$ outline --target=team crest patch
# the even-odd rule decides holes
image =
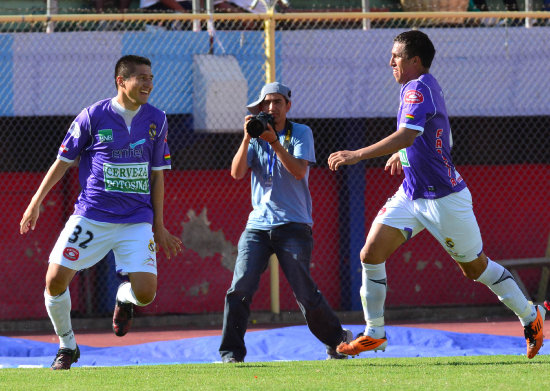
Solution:
[[[149,251],[153,253],[156,252],[156,245],[154,241],[155,240],[150,239],[149,242],[148,247]]]
[[[424,100],[423,94],[419,91],[415,90],[410,90],[405,93],[404,100],[404,102],[408,104],[418,104],[423,102]]]
[[[65,153],[69,151],[69,147],[68,149],[64,144],[62,144],[59,149],[60,153]]]
[[[70,261],[74,261],[78,260],[79,256],[79,252],[77,249],[70,247],[66,247],[63,252],[63,256]]]
[[[452,239],[450,238],[445,238],[445,243],[448,248],[454,248],[455,245]]]
[[[149,135],[151,140],[154,140],[156,136],[157,133],[156,128],[157,128],[156,124],[152,123],[151,123],[149,127]]]

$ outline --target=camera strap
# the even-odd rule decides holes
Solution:
[[[277,156],[274,150],[270,146],[268,142],[267,146],[267,150],[268,154],[267,159],[268,164],[267,171],[267,184],[270,185],[272,184],[273,172],[274,165],[277,159]],[[293,126],[290,121],[286,120],[285,127],[285,138],[283,144],[284,149],[288,152],[290,144]],[[277,136],[278,138],[278,133]]]
[[[288,152],[289,147],[293,128],[293,123],[288,120],[286,120],[286,124],[285,125],[286,131],[285,138],[283,144],[284,149]]]

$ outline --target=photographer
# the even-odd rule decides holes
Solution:
[[[310,275],[310,260],[313,247],[312,228],[312,203],[308,186],[309,162],[315,162],[315,156],[312,131],[308,126],[288,121],[286,116],[291,107],[291,90],[281,83],[275,82],[264,86],[257,101],[247,106],[252,115],[246,115],[243,140],[233,159],[231,169],[231,176],[238,180],[243,178],[251,167],[251,189],[253,209],[238,244],[238,253],[231,286],[226,294],[222,338],[219,350],[224,363],[243,362],[246,352],[244,337],[247,327],[252,299],[258,287],[261,275],[267,268],[270,256],[275,253],[311,331],[327,348],[328,358],[345,358],[334,349],[340,342],[352,339],[351,332],[343,329],[339,320],[328,304]]]

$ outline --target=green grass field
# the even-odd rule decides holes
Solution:
[[[0,390],[16,391],[21,390],[77,391],[82,390],[249,390],[449,390],[493,390],[497,391],[512,390],[546,390],[550,388],[550,356],[537,356],[532,361],[523,356],[479,356],[432,358],[358,358],[346,360],[242,363],[238,364],[209,364],[74,368],[69,371],[55,372],[48,369],[0,369]]]

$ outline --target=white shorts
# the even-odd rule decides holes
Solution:
[[[157,275],[157,267],[154,237],[151,224],[147,223],[120,224],[99,222],[77,215],[72,215],[68,220],[57,241],[50,255],[49,262],[61,265],[74,270],[81,270],[91,267],[104,258],[111,249],[114,253],[117,272],[124,274],[136,272],[148,272]]]
[[[480,231],[473,210],[471,192],[466,188],[459,192],[437,199],[421,199],[411,200],[407,198],[401,186],[393,197],[389,199],[385,205],[379,212],[373,223],[381,223],[401,230],[407,240],[411,238],[426,228],[439,242],[452,258],[459,262],[469,262],[475,259],[482,253],[483,245]]]

